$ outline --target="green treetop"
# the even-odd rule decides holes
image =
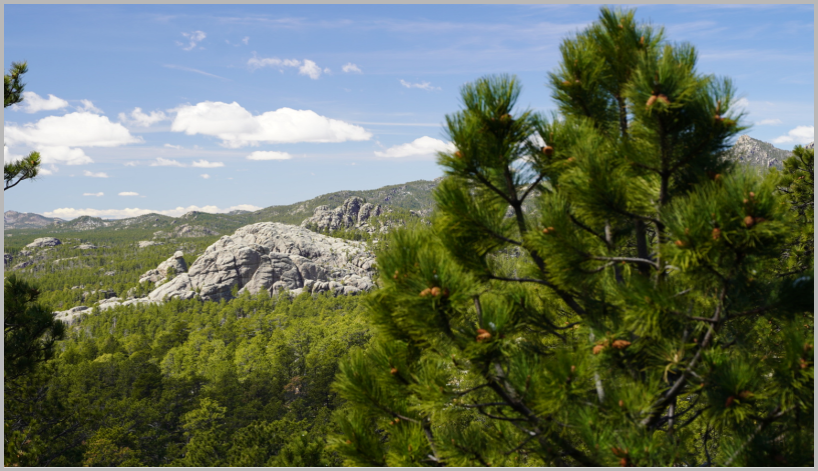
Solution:
[[[736,94],[730,81],[698,73],[694,47],[667,43],[660,32],[634,22],[634,14],[602,10],[599,21],[561,45],[562,64],[549,78],[561,117],[550,119],[514,108],[521,89],[515,77],[487,77],[462,87],[463,110],[447,117],[448,133],[457,150],[438,155],[447,177],[436,191],[437,210],[430,229],[398,230],[381,246],[378,257],[381,287],[368,301],[370,319],[378,333],[368,350],[355,350],[340,368],[335,387],[348,402],[337,418],[342,433],[332,440],[347,465],[608,465],[811,465],[813,461],[813,284],[811,266],[796,275],[775,276],[793,221],[773,179],[734,172],[722,155],[742,128],[741,115],[731,109]]]

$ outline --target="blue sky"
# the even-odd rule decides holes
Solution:
[[[4,208],[70,219],[85,214],[111,219],[153,212],[177,216],[194,209],[215,212],[293,203],[338,190],[362,190],[441,176],[433,152],[445,148],[444,116],[459,109],[459,87],[486,74],[516,73],[524,87],[519,106],[545,112],[555,109],[545,80],[558,63],[560,41],[598,19],[598,5],[349,5],[131,5],[5,5],[4,67],[13,61],[28,60],[25,102],[4,112],[5,161],[38,149],[43,156],[45,174],[36,182],[25,182],[4,194]],[[665,27],[668,40],[690,42],[699,49],[699,72],[732,77],[753,126],[747,134],[786,149],[814,139],[814,5],[638,5],[637,19]]]

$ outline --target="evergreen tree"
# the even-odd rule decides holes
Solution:
[[[796,218],[797,230],[791,232],[791,240],[784,255],[781,272],[785,274],[791,274],[800,273],[813,268],[814,262],[814,148],[806,148],[802,146],[796,146],[791,157],[785,160],[778,184],[778,191],[786,195],[786,199]]]
[[[34,179],[38,174],[40,162],[40,154],[37,152],[31,152],[28,156],[14,163],[4,163],[4,180],[5,182],[4,191],[9,189],[15,186],[24,180]],[[23,93],[25,85],[22,81],[22,75],[28,71],[26,62],[13,62],[10,70],[8,74],[4,74],[4,108],[23,102]]]
[[[349,402],[336,416],[342,432],[331,441],[348,465],[624,465],[813,465],[813,283],[811,266],[795,275],[776,276],[775,269],[794,224],[773,179],[736,172],[722,154],[742,128],[740,114],[731,110],[736,94],[730,80],[697,73],[694,47],[665,42],[662,31],[635,22],[633,13],[602,9],[598,22],[561,45],[562,63],[549,79],[561,116],[550,119],[514,107],[521,88],[515,77],[488,77],[462,87],[463,110],[447,117],[448,133],[457,151],[438,155],[447,176],[436,191],[437,210],[430,229],[398,230],[381,245],[378,256],[382,287],[368,299],[369,319],[378,333],[368,350],[354,350],[342,364],[334,387]]]

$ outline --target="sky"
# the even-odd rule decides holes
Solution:
[[[524,86],[517,107],[550,114],[555,109],[546,75],[558,66],[560,43],[599,18],[599,5],[9,5],[4,6],[4,68],[22,59],[28,62],[24,102],[4,110],[4,159],[7,163],[37,149],[43,158],[42,176],[4,193],[4,209],[69,219],[84,215],[108,218],[130,217],[153,212],[177,217],[189,211],[222,212],[290,204],[340,190],[364,190],[442,176],[434,153],[450,148],[443,127],[446,115],[460,110],[460,87],[487,74],[515,74]],[[785,149],[814,140],[814,5],[802,5],[634,5],[637,20],[664,27],[669,41],[692,43],[699,52],[698,72],[732,78],[751,127],[746,134]]]

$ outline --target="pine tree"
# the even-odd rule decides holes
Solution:
[[[24,180],[31,180],[35,178],[39,172],[40,158],[40,154],[34,151],[24,158],[16,162],[4,164],[4,191],[9,189],[15,186]],[[23,93],[25,85],[22,81],[22,77],[28,70],[26,62],[13,62],[10,70],[8,74],[4,74],[4,108],[23,102]]]
[[[561,116],[550,118],[514,108],[521,89],[516,77],[487,77],[462,87],[463,110],[447,117],[448,133],[457,150],[438,155],[446,176],[436,191],[437,210],[430,229],[396,230],[378,252],[381,287],[368,299],[369,319],[378,333],[367,350],[354,350],[340,368],[335,387],[348,404],[336,417],[342,433],[331,440],[348,465],[438,465],[463,466],[568,465],[780,465],[801,466],[813,464],[813,268],[791,275],[776,276],[777,265],[794,222],[776,188],[777,179],[736,172],[722,154],[742,128],[731,81],[697,73],[695,48],[665,41],[663,31],[635,22],[635,13],[602,9],[598,22],[561,45],[562,63],[549,79]]]

